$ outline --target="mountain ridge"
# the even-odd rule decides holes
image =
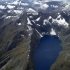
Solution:
[[[1,20],[0,25],[0,41],[1,39],[0,44],[0,70],[27,70],[28,67],[28,70],[34,69],[33,68],[33,53],[37,45],[38,45],[41,38],[42,37],[45,35],[54,35],[58,36],[61,41],[62,41],[62,45],[63,49],[59,54],[59,56],[54,64],[52,65],[50,70],[54,70],[52,69],[58,70],[62,69],[64,70],[64,66],[65,67],[66,67],[65,69],[70,70],[69,65],[70,64],[69,59],[69,45],[70,39],[69,41],[70,33],[70,15],[69,11],[70,11],[68,8],[69,8],[70,3],[63,3],[57,2],[55,5],[54,1],[48,2],[43,2],[43,4],[40,0],[40,2],[35,2],[29,3],[31,2],[25,2],[22,0],[20,1],[16,0],[16,1],[0,3],[0,22]],[[65,65],[64,63],[65,61]]]

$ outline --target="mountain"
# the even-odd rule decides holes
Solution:
[[[54,35],[58,36],[61,41],[62,41],[62,45],[63,49],[60,53],[59,56],[56,61],[51,67],[50,70],[70,70],[70,46],[69,48],[70,40],[70,11],[69,6],[70,8],[70,2],[65,2],[67,3],[60,1],[54,1],[32,0],[27,0],[29,1],[23,0],[4,0],[0,1],[0,70],[32,70],[33,68],[33,53],[41,38],[42,37],[45,35]]]

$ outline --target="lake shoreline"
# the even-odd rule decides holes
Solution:
[[[51,36],[51,37],[56,37],[57,38],[57,36]],[[45,36],[50,36],[50,35],[45,35],[44,38]],[[40,41],[41,42],[42,39],[43,39],[42,37]],[[37,49],[38,47],[34,49]],[[59,56],[59,53],[58,53],[58,56]],[[49,38],[48,38],[49,39]],[[40,44],[40,43],[39,43]],[[61,50],[60,51],[61,51]],[[35,69],[34,70],[35,70]]]

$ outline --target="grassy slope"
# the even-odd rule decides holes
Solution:
[[[69,33],[70,29],[66,29],[68,30],[63,30],[65,31],[61,32],[62,34],[60,37],[61,42],[62,40],[62,44],[61,44],[63,49],[62,50],[59,54],[59,56],[55,62],[51,67],[50,70],[70,70],[70,31]],[[67,32],[68,32],[68,33],[67,34]]]
[[[26,26],[27,21],[26,18],[26,14],[25,14],[21,16],[19,20],[20,21],[22,24],[22,26],[19,26],[17,25],[18,21],[18,20],[17,20],[13,22],[12,23],[11,19],[9,20],[5,20],[3,21],[1,26],[0,27],[0,70],[25,70],[27,66],[28,62],[28,58],[29,50],[28,52],[29,48],[28,50],[29,46],[29,42],[30,38],[28,36],[28,32],[26,31],[27,29],[27,24]],[[20,35],[24,35],[24,37],[22,36]],[[20,20],[21,18],[21,21]]]

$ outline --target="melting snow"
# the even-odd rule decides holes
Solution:
[[[51,7],[55,8],[59,8],[58,7],[57,5],[51,5]]]
[[[26,6],[30,5],[27,3],[21,3],[21,5]]]
[[[22,14],[24,12],[21,10],[15,10],[13,11],[17,14]]]
[[[37,11],[36,13],[33,13],[33,15],[38,15]]]
[[[35,2],[32,3],[37,4],[42,4],[39,2],[33,1]]]
[[[7,16],[6,19],[13,17],[11,16]]]
[[[51,30],[50,34],[52,35],[56,35],[56,33],[54,29],[52,27]]]
[[[56,13],[59,15],[60,15],[60,13]]]
[[[32,25],[30,20],[31,19],[27,18],[28,23],[26,24]]]
[[[38,23],[37,26],[40,26]]]
[[[33,23],[36,23],[34,22],[36,21],[32,20]]]
[[[5,6],[1,5],[0,4],[0,9],[5,9]]]
[[[60,15],[59,14],[57,18],[60,18],[62,16]]]
[[[46,4],[43,5],[44,8],[48,8],[49,6]]]
[[[38,15],[38,11],[37,13],[34,9],[31,8],[28,8],[27,10],[27,14],[31,14],[32,13],[34,15]]]
[[[52,23],[54,23],[54,22],[58,24],[58,25],[62,25],[66,27],[70,26],[69,25],[65,20],[63,17],[62,19],[60,14],[56,19],[52,19]],[[59,19],[58,20],[58,18],[59,18]]]
[[[9,10],[6,12],[11,13],[12,10]]]
[[[42,9],[45,9],[49,7],[47,4],[42,4],[44,5],[40,5],[41,10]]]
[[[39,17],[35,20],[38,21],[39,21],[41,17]]]
[[[48,19],[52,19],[52,17],[50,15]]]
[[[31,8],[30,8],[26,11],[29,12],[37,12]]]
[[[21,24],[22,23],[18,23],[19,27]]]
[[[19,2],[18,1],[14,1],[13,4],[17,5]]]
[[[21,14],[24,12],[21,10],[9,10],[6,12],[10,13]]]
[[[29,18],[34,18],[31,16],[29,16]]]
[[[10,17],[12,21],[19,19],[19,16],[17,15],[15,16],[8,16],[4,18],[6,19],[10,19]]]
[[[64,18],[62,20],[60,17],[60,20],[56,20],[58,23],[58,25],[65,25],[63,26],[68,27],[69,24],[66,22]]]
[[[25,8],[23,7],[18,7],[17,9],[23,10]]]
[[[43,25],[46,25],[46,22],[48,22],[46,18],[43,22]]]
[[[16,8],[14,7],[16,6],[8,5],[6,6],[10,9]]]

